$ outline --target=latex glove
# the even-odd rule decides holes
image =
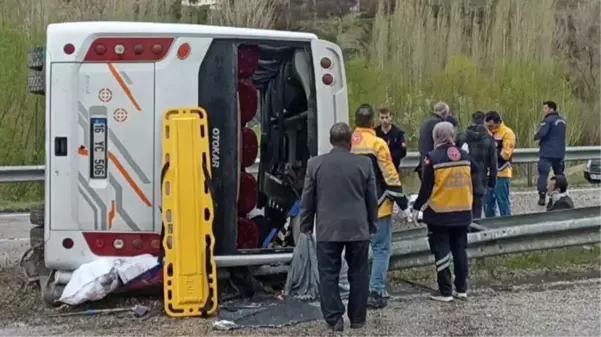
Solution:
[[[419,210],[411,209],[411,221],[415,224],[417,225],[418,223]]]

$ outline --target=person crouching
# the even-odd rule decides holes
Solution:
[[[548,186],[548,190],[549,200],[547,204],[547,211],[552,211],[566,209],[574,209],[574,204],[571,198],[568,194],[567,187],[568,189],[568,182],[565,176],[561,175],[556,175],[550,179]]]
[[[448,122],[441,122],[434,127],[433,134],[435,145],[434,150],[429,152],[423,160],[423,178],[418,197],[413,206],[414,218],[427,202],[427,206],[423,213],[423,222],[427,224],[430,249],[434,256],[437,275],[438,291],[430,296],[431,299],[444,302],[449,302],[453,300],[453,289],[450,266],[453,261],[454,266],[456,298],[467,299],[468,262],[466,249],[468,228],[472,221],[472,205],[473,199],[471,174],[472,170],[471,160],[468,153],[455,146],[455,133],[453,125]]]

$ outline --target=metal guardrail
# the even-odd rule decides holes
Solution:
[[[468,234],[468,257],[473,258],[486,257],[513,253],[597,243],[601,243],[601,206],[597,206],[556,212],[548,212],[514,216],[492,218],[483,220],[487,225],[480,224],[484,230]],[[427,240],[427,230],[423,227],[394,233],[393,237],[390,270],[423,266],[433,264],[433,259]],[[280,253],[276,254],[244,255],[215,256],[217,267],[230,267],[243,265],[252,266],[286,263],[290,262],[292,258],[292,253]]]
[[[0,183],[33,182],[45,181],[45,167],[41,165],[39,166],[0,166]],[[596,159],[601,159],[601,146],[586,146],[582,147],[571,147],[567,148],[565,161],[570,161]],[[539,148],[520,148],[514,150],[513,163],[532,163],[538,161]],[[418,165],[419,157],[419,153],[415,152],[410,152],[401,162],[400,167],[403,169],[410,169],[414,168]],[[259,160],[257,160],[254,165],[247,169],[248,173],[258,173]]]
[[[509,227],[489,230],[468,234],[468,248],[467,252],[469,258],[480,258],[515,253],[600,243],[601,215],[586,218]],[[409,241],[405,240],[393,242],[392,249],[392,255],[389,269],[394,270],[431,265],[435,262],[431,252],[426,237]]]

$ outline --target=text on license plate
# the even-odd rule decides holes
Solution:
[[[91,142],[90,165],[90,177],[93,179],[107,179],[107,150],[106,146],[107,140],[107,118],[91,118]]]
[[[590,175],[590,179],[595,180],[601,180],[601,175],[591,174]]]

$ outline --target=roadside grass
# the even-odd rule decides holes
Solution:
[[[0,212],[7,212],[5,213],[14,212],[28,212],[32,206],[36,205],[37,204],[43,203],[43,201],[16,201],[4,200],[0,200]]]
[[[557,274],[586,271],[597,274],[601,271],[601,248],[600,244],[589,245],[512,254],[470,260],[470,280],[475,281],[492,281],[497,282],[508,281],[524,272],[533,271],[544,274]],[[434,285],[436,276],[433,267],[429,266],[389,272],[389,276],[392,284],[398,283],[407,280],[424,284]]]

